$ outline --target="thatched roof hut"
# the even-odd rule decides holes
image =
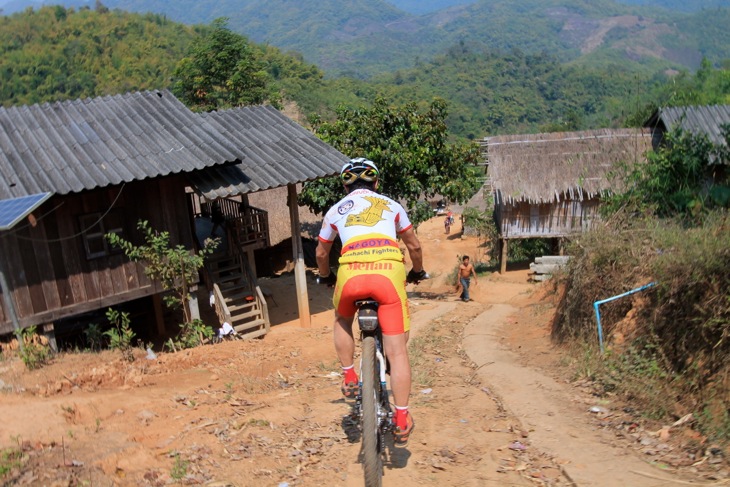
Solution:
[[[481,144],[487,164],[487,187],[491,187],[495,206],[495,219],[502,243],[502,271],[506,270],[507,240],[519,238],[560,238],[587,230],[599,219],[598,207],[601,196],[621,188],[622,179],[612,177],[620,163],[631,164],[644,161],[646,152],[651,150],[651,135],[648,129],[604,129],[590,131],[487,137]]]

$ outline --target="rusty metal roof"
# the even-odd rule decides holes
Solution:
[[[695,134],[706,134],[714,145],[724,145],[725,141],[722,135],[722,125],[730,123],[730,105],[713,105],[711,106],[667,107],[657,110],[645,125],[649,127],[655,127],[660,123],[664,124],[665,130],[672,130],[678,127],[685,131]]]
[[[270,106],[251,106],[201,114],[201,116],[232,142],[245,157],[241,165],[221,167],[194,173],[190,178],[195,187],[208,199],[239,194],[249,193],[307,181],[337,174],[343,163],[348,162],[348,157],[321,141],[310,132]]]
[[[154,177],[203,169],[214,165],[239,161],[243,156],[225,135],[217,131],[206,119],[190,111],[168,91],[149,91],[88,99],[5,108],[0,107],[0,200],[46,192],[65,194]]]
[[[5,108],[0,107],[0,201],[40,193],[66,194],[176,173],[188,173],[191,180],[205,196],[213,198],[262,190],[336,174],[347,158],[272,107],[259,106],[202,114],[193,113],[169,92],[164,90],[132,93],[89,99]]]

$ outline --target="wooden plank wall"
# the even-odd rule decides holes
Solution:
[[[190,249],[193,245],[193,232],[185,190],[185,180],[181,175],[136,182],[70,195],[52,197],[33,214],[39,222],[34,228],[26,220],[6,233],[1,251],[6,259],[6,276],[13,291],[12,298],[22,327],[40,324],[152,294],[159,291],[144,274],[142,265],[130,262],[122,253],[95,259],[86,259],[79,219],[79,215],[116,209],[122,211],[125,237],[138,244],[144,241],[137,229],[137,222],[141,219],[149,220],[152,229],[169,231],[172,245],[182,244]],[[0,298],[0,334],[11,333],[14,328]]]

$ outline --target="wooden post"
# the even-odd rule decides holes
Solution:
[[[162,301],[162,297],[160,293],[156,293],[152,295],[153,305],[153,309],[154,309],[157,328],[158,335],[162,337],[166,334],[164,319],[163,305]]]
[[[500,269],[500,274],[504,274],[506,273],[508,254],[508,240],[503,238],[501,241],[501,246]]]
[[[2,290],[5,308],[5,315],[10,317],[10,321],[12,322],[20,351],[24,353],[24,344],[21,329],[12,297],[12,291],[8,284],[4,271],[5,267],[5,257],[3,254],[0,258],[0,287]],[[5,231],[0,231],[0,248],[5,249],[7,248],[4,241],[5,235]]]
[[[54,328],[54,324],[52,323],[42,324],[42,330],[44,335],[48,341],[49,345],[51,349],[54,353],[58,353],[58,348]]]
[[[290,213],[293,254],[295,266],[295,280],[298,304],[299,316],[301,327],[308,328],[311,324],[306,277],[301,238],[300,225],[298,211],[298,201],[296,189],[296,185],[288,184],[288,201]]]
[[[246,252],[247,260],[252,273],[253,278],[255,279],[258,277],[255,259],[255,255],[254,250],[250,249],[249,248]]]

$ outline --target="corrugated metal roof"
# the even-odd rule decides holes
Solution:
[[[730,124],[730,105],[714,105],[710,106],[668,107],[659,109],[651,119],[647,122],[647,126],[654,127],[659,120],[663,123],[667,130],[672,130],[679,126],[682,130],[696,134],[706,134],[712,143],[718,145],[725,145],[725,140],[722,134],[722,125],[726,124]]]
[[[190,111],[168,91],[147,91],[89,99],[6,108],[0,107],[0,200],[44,192],[65,194],[142,179],[195,170],[241,159],[240,151],[205,119]]]
[[[233,143],[246,156],[241,165],[214,168],[191,175],[191,181],[206,198],[213,199],[217,197],[247,193],[298,183],[336,174],[349,158],[323,142],[301,126],[270,106],[251,106],[215,112],[199,114]]]
[[[335,174],[347,158],[271,107],[251,107],[204,114],[193,113],[168,91],[148,91],[97,98],[0,109],[0,200],[46,192],[65,194],[175,173],[191,173],[191,177],[206,195],[212,198],[261,190]]]

